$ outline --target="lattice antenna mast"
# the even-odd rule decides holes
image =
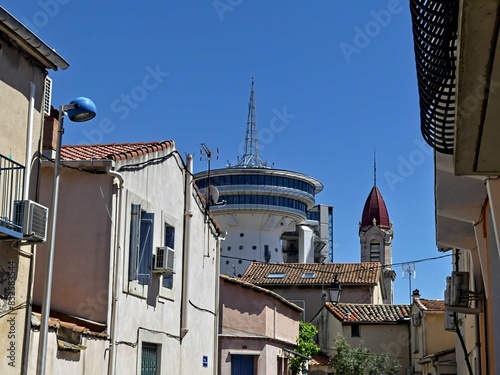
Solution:
[[[252,77],[251,93],[250,97],[247,123],[245,139],[244,153],[241,159],[240,158],[234,167],[267,167],[267,162],[264,162],[260,159],[258,149],[258,134],[256,116],[256,105],[254,87],[254,78]]]

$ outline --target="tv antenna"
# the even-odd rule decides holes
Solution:
[[[226,202],[218,203],[219,196],[219,192],[216,186],[211,185],[211,160],[214,156],[217,161],[219,152],[218,148],[215,149],[215,152],[210,149],[205,143],[201,143],[201,148],[200,153],[201,155],[200,160],[207,160],[207,183],[205,189],[205,209],[206,221],[208,218],[208,214],[212,205],[224,204]]]
[[[410,303],[412,303],[412,282],[411,280],[416,278],[416,267],[415,263],[408,263],[402,265],[402,279],[405,279],[405,275],[408,275],[409,285],[409,289]]]

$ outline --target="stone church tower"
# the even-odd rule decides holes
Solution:
[[[389,220],[389,216],[385,202],[379,190],[376,186],[376,180],[374,185],[368,196],[363,209],[362,218],[359,224],[359,231],[361,250],[361,262],[380,262],[382,265],[382,270],[385,287],[384,304],[393,304],[393,298],[394,282],[396,275],[392,268],[392,251],[393,229],[393,223]]]

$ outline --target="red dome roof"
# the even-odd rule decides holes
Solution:
[[[390,227],[389,215],[383,198],[380,192],[376,186],[374,186],[371,191],[366,201],[363,211],[361,223],[362,226],[373,226],[373,219],[375,219],[378,226]]]

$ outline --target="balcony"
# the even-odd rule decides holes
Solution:
[[[23,238],[22,218],[23,212],[23,205],[19,202],[23,202],[24,180],[25,167],[22,165],[0,154],[0,240],[4,239]]]

